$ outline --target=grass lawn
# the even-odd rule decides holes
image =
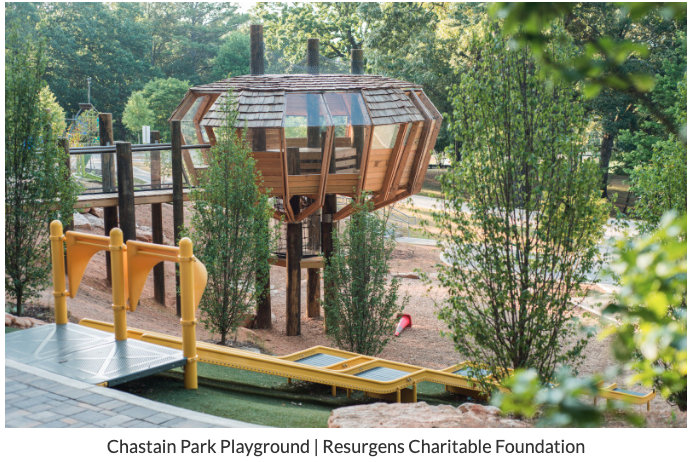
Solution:
[[[339,389],[336,397],[331,397],[331,386],[295,381],[289,385],[285,378],[219,366],[199,363],[199,390],[184,390],[182,368],[121,385],[118,389],[149,399],[196,411],[251,423],[279,427],[325,427],[332,410],[339,407],[377,402],[359,392],[353,392],[352,398],[347,398],[344,390]],[[418,387],[418,399],[433,404],[451,404],[457,406],[468,401],[467,397],[447,393],[442,385],[421,382]]]

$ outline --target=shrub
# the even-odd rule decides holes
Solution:
[[[607,215],[607,205],[599,199],[597,163],[582,156],[587,138],[581,101],[568,84],[540,79],[541,70],[527,47],[514,48],[490,26],[475,42],[468,55],[473,57],[451,93],[454,110],[452,129],[461,146],[460,159],[440,181],[445,199],[443,210],[434,214],[435,223],[442,231],[442,242],[452,266],[440,266],[439,281],[450,292],[439,316],[447,322],[457,350],[464,358],[484,364],[500,379],[512,368],[534,368],[542,381],[548,381],[559,364],[578,363],[586,340],[576,338],[576,321],[571,313],[571,299],[597,265],[597,247]]]
[[[51,220],[58,218],[64,221],[71,219],[78,187],[70,177],[65,155],[52,125],[53,114],[45,110],[50,107],[50,101],[41,99],[41,94],[45,94],[46,85],[43,79],[46,63],[43,44],[36,45],[25,39],[21,42],[16,31],[10,33],[6,46],[5,67],[6,88],[5,93],[5,288],[9,296],[15,301],[17,314],[21,316],[23,305],[27,299],[36,295],[46,284],[50,271],[50,252],[48,242],[48,227]]]
[[[328,334],[340,348],[366,355],[379,354],[392,337],[396,324],[396,315],[401,312],[408,298],[400,305],[398,301],[398,291],[400,283],[396,278],[388,282],[389,263],[394,246],[393,240],[388,234],[385,220],[372,212],[372,202],[356,200],[354,204],[354,212],[346,223],[342,235],[335,230],[333,234],[334,251],[332,256],[326,263],[324,274],[325,293],[331,291],[331,296],[325,296],[323,303],[328,330]]]
[[[213,332],[221,335],[221,342],[225,343],[228,335],[236,331],[242,319],[251,312],[261,294],[255,290],[255,286],[264,287],[269,274],[268,261],[270,254],[269,228],[267,224],[271,215],[267,196],[261,193],[259,186],[260,174],[254,168],[255,163],[248,146],[237,133],[235,127],[237,112],[230,102],[224,106],[226,117],[224,126],[216,130],[217,143],[208,155],[208,167],[200,180],[199,187],[192,192],[192,228],[189,232],[196,247],[196,253],[208,270],[208,284],[200,305],[204,325]]]

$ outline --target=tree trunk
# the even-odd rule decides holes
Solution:
[[[604,132],[601,143],[600,150],[600,168],[602,172],[602,198],[608,198],[608,191],[607,187],[608,185],[609,167],[614,141],[614,134],[609,132]]]

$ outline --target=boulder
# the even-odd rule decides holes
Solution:
[[[34,322],[31,318],[21,317],[16,317],[15,316],[14,321],[12,326],[15,327],[23,329],[30,328],[34,326]]]
[[[379,403],[338,408],[333,411],[328,421],[328,427],[333,428],[523,428],[530,427],[529,423],[501,416],[499,408],[472,403],[466,403],[456,408],[450,405],[431,406],[424,402],[417,403]]]
[[[5,326],[8,327],[13,325],[14,321],[14,316],[8,313],[5,313]]]
[[[79,213],[74,213],[73,216],[73,224],[75,228],[81,228],[87,230],[91,230],[92,228],[91,224],[89,220],[86,215]]]

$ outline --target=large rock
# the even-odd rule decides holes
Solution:
[[[424,402],[407,404],[387,403],[379,403],[338,408],[333,411],[328,421],[328,427],[333,428],[520,428],[531,427],[528,423],[514,419],[501,417],[499,408],[472,403],[466,403],[456,408],[450,405],[431,406]]]

